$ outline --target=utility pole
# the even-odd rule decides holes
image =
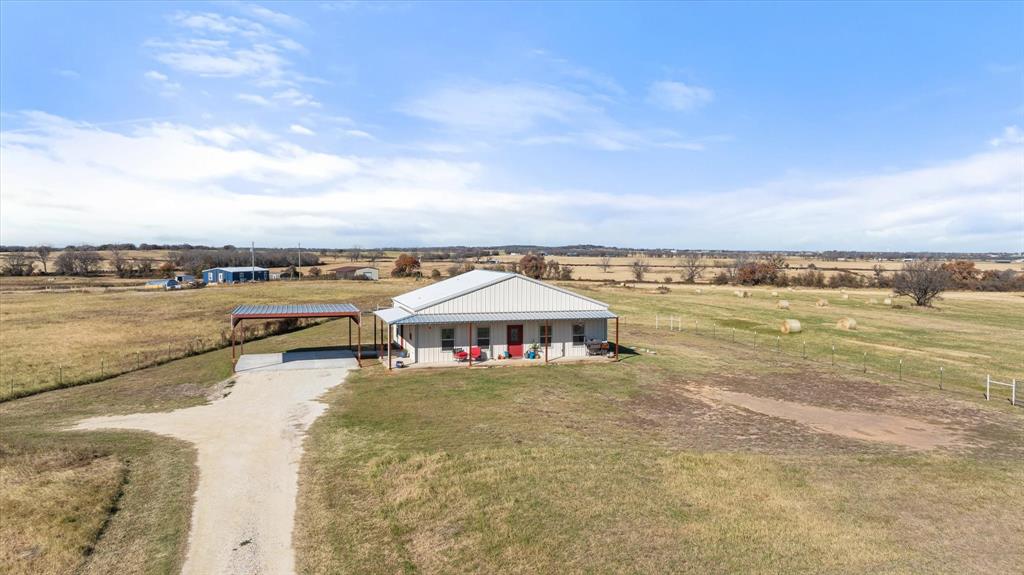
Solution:
[[[298,257],[296,279],[301,279],[301,244],[299,241],[297,251]]]

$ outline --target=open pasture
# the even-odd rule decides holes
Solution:
[[[0,292],[0,355],[0,399],[62,384],[93,380],[182,356],[189,350],[208,349],[224,345],[229,329],[228,313],[239,304],[351,302],[366,310],[388,303],[391,295],[408,290],[412,280],[390,280],[380,282],[326,281],[276,282],[169,291],[157,290],[22,291]],[[347,343],[347,326],[335,322],[338,343]],[[363,333],[364,341],[372,341],[372,334]]]

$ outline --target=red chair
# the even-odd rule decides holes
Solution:
[[[481,348],[477,346],[470,347],[470,353],[461,348],[453,350],[453,356],[455,360],[460,362],[465,361],[471,357],[473,361],[477,361],[481,358],[482,354]]]

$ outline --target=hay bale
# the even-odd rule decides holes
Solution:
[[[742,298],[747,298],[751,297],[749,291],[745,290],[735,290],[734,293],[737,297]]]
[[[843,295],[842,293],[842,299],[844,300],[848,300],[849,298],[849,294],[844,293]]]
[[[829,306],[829,302],[827,300],[823,299],[818,299],[815,304],[816,307],[827,307]]]
[[[790,309],[790,304],[788,300],[779,300],[777,304],[777,308],[780,309]]]
[[[837,323],[837,328],[844,330],[857,330],[857,324],[856,320],[852,318],[847,317],[840,319]]]
[[[778,297],[779,295],[778,291],[772,291],[771,294],[772,297]]]
[[[892,304],[892,299],[890,298],[886,298],[883,300],[883,304],[889,306],[893,305]]]
[[[703,291],[701,288],[697,288],[693,291],[695,291],[695,294],[699,295],[703,293]]]
[[[783,334],[800,333],[802,328],[799,320],[793,319],[785,319],[781,326],[781,331]]]

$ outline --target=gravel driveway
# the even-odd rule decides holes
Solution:
[[[198,450],[199,480],[192,517],[187,556],[182,572],[186,574],[294,574],[294,552],[291,541],[296,503],[298,469],[305,431],[327,407],[316,399],[332,387],[342,382],[349,371],[358,367],[351,353],[336,351],[313,351],[243,356],[239,361],[236,381],[228,396],[205,405],[168,412],[90,418],[79,423],[75,429],[140,429],[193,442]]]

